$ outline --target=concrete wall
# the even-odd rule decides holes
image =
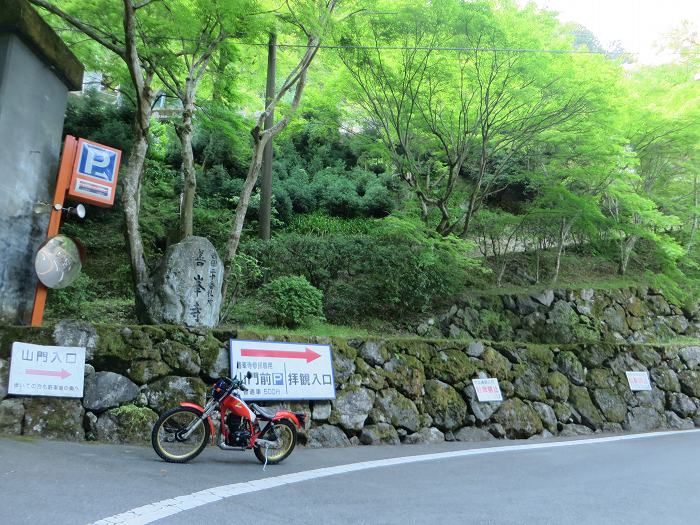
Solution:
[[[33,268],[33,256],[46,234],[48,215],[37,215],[33,213],[34,204],[40,201],[50,202],[58,163],[61,136],[67,97],[67,88],[41,60],[15,35],[2,35],[0,39],[0,157],[0,320],[24,324],[28,322],[31,314],[36,279]]]
[[[26,324],[30,321],[36,279],[33,268],[33,259],[39,245],[45,238],[49,215],[35,215],[32,210],[38,201],[48,202],[52,200],[61,144],[61,139],[68,89],[79,87],[83,68],[54,32],[24,0],[0,0],[0,322]]]

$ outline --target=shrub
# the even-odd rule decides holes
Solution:
[[[298,234],[319,236],[330,235],[344,235],[367,234],[372,230],[375,221],[372,219],[361,218],[343,219],[316,212],[317,213],[295,215],[289,223],[287,230]]]
[[[470,276],[479,274],[480,264],[466,255],[471,246],[455,237],[443,237],[426,232],[421,226],[409,221],[390,217],[373,223],[373,228],[366,233],[358,234],[310,232],[307,236],[291,233],[276,236],[269,243],[249,242],[243,248],[246,253],[256,258],[266,270],[270,278],[291,274],[302,275],[314,286],[323,291],[325,315],[332,321],[345,324],[349,322],[374,318],[393,320],[423,311],[433,305],[449,299],[462,291]]]
[[[276,279],[264,286],[259,293],[261,300],[267,307],[266,317],[275,324],[291,328],[306,325],[317,320],[323,320],[322,306],[323,302],[323,293],[309,283],[305,277],[299,276],[287,276]]]

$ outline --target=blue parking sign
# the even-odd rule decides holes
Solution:
[[[114,150],[103,148],[91,143],[82,142],[79,154],[78,168],[77,169],[78,174],[111,183],[114,181],[117,165],[117,154]]]

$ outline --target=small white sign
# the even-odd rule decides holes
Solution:
[[[230,339],[232,377],[244,379],[249,390],[242,393],[243,400],[318,400],[335,398],[335,390],[331,351],[331,346],[299,343],[285,343],[261,341],[249,341]],[[253,374],[251,379],[244,378],[249,370]]]
[[[502,395],[497,378],[484,378],[482,379],[474,379],[472,380],[478,399],[478,401],[483,402],[502,401]]]
[[[44,346],[19,342],[14,342],[12,346],[12,352],[8,385],[8,394],[36,396],[73,397],[80,399],[83,395],[85,360],[85,347],[77,347]]]
[[[651,391],[652,389],[648,372],[630,371],[626,371],[626,374],[630,389],[633,391]]]

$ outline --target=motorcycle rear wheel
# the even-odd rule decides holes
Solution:
[[[166,462],[183,463],[192,460],[204,450],[210,438],[210,428],[206,421],[199,420],[201,412],[193,408],[187,407],[176,407],[162,414],[153,427],[151,438],[152,445],[156,453]],[[186,439],[182,434],[189,430],[193,431]]]
[[[287,420],[280,420],[272,423],[272,427],[260,438],[266,440],[279,442],[279,448],[268,448],[266,453],[265,447],[257,446],[253,449],[257,458],[261,463],[274,464],[278,464],[289,456],[295,448],[297,441],[297,433],[295,425]],[[267,461],[265,457],[267,452]]]

